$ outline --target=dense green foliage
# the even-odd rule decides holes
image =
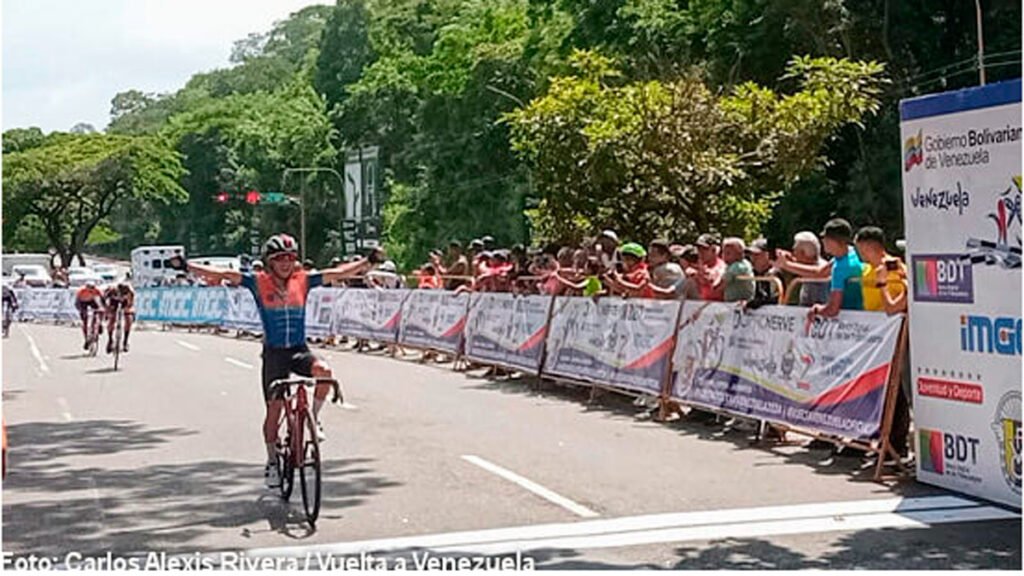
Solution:
[[[778,240],[839,213],[857,224],[878,223],[895,236],[902,232],[897,104],[900,98],[977,84],[975,3],[944,0],[341,0],[333,6],[311,6],[235,44],[229,68],[200,72],[172,95],[130,90],[113,96],[106,136],[80,124],[71,136],[18,127],[3,133],[5,212],[4,249],[89,249],[124,255],[138,243],[184,242],[192,253],[247,252],[251,232],[298,231],[298,210],[288,206],[251,208],[238,200],[224,207],[212,200],[222,190],[238,195],[249,189],[307,193],[309,254],[322,263],[341,252],[342,189],[331,174],[281,179],[287,167],[322,166],[342,171],[346,149],[379,145],[385,178],[384,228],[390,253],[408,266],[448,239],[492,234],[502,243],[574,239],[608,225],[639,241],[661,233],[682,241],[707,228],[749,236],[763,231]],[[1017,0],[983,1],[988,80],[1019,76],[1021,7]],[[159,165],[158,183],[135,182],[83,223],[62,223],[58,234],[47,228],[45,204],[60,206],[71,190],[102,190],[115,163],[124,179],[150,165]],[[83,159],[61,169],[42,166],[50,155]]]

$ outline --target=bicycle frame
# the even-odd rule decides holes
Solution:
[[[287,427],[288,439],[291,445],[291,458],[293,466],[298,467],[302,465],[302,449],[303,445],[304,423],[300,418],[309,416],[309,406],[308,395],[305,385],[298,385],[294,394],[287,395],[283,399],[284,408],[282,418]]]

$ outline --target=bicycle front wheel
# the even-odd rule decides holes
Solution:
[[[286,435],[283,440],[279,438],[278,442],[277,463],[280,480],[280,491],[282,499],[288,501],[293,490],[295,470],[291,448],[291,440]]]
[[[307,413],[304,419],[305,437],[303,442],[301,466],[299,470],[303,504],[307,520],[311,527],[315,527],[315,523],[318,517],[321,501],[321,459],[315,421],[311,413]]]
[[[121,354],[123,330],[123,318],[122,311],[118,308],[116,319],[114,339],[114,371],[118,370],[120,353]]]

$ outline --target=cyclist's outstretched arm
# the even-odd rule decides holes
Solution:
[[[358,261],[340,265],[336,267],[327,269],[321,271],[322,279],[325,284],[359,275],[372,267],[372,264],[366,258]]]
[[[225,280],[232,286],[236,286],[240,284],[242,280],[242,273],[234,270],[227,270],[204,265],[189,263],[188,270],[202,277],[211,285],[218,285]]]

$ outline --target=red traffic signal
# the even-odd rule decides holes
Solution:
[[[229,202],[230,198],[229,194],[226,192],[220,192],[214,197],[217,203],[225,204]]]
[[[248,204],[252,205],[256,205],[260,203],[261,199],[261,195],[258,191],[252,190],[247,193],[245,199]]]

